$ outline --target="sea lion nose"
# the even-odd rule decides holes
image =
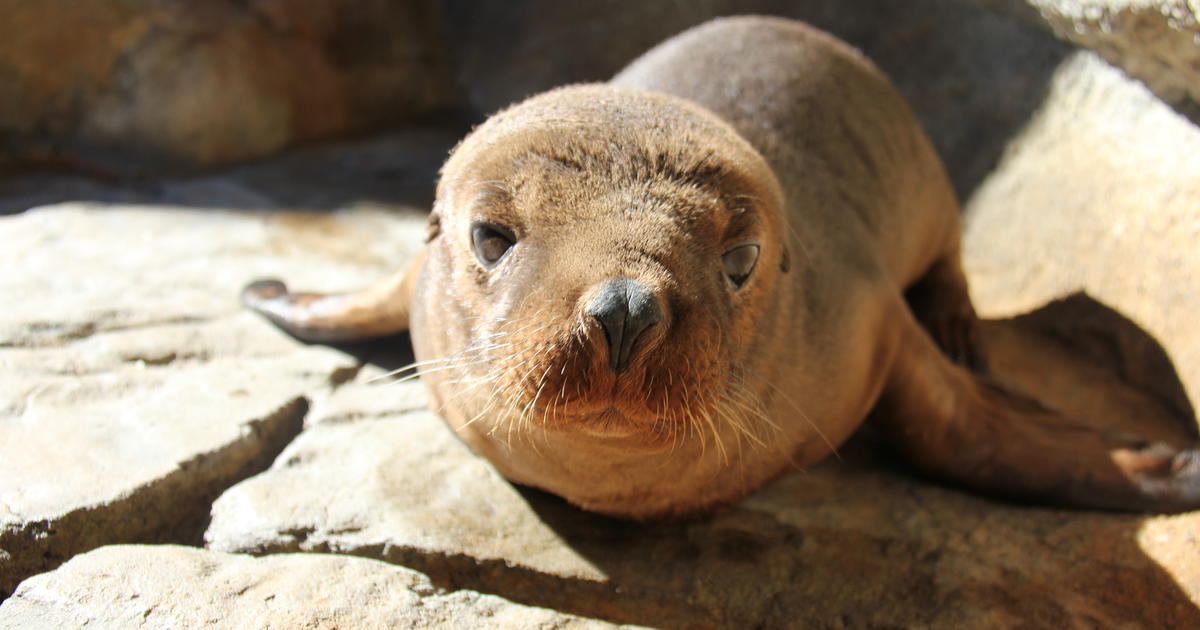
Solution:
[[[631,278],[616,278],[607,280],[600,286],[598,291],[586,305],[585,310],[596,319],[604,330],[608,344],[610,369],[618,373],[626,370],[634,343],[647,329],[662,320],[662,310],[651,289],[643,283]]]

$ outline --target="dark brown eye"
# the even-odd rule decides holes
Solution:
[[[472,241],[472,247],[477,257],[483,266],[490,269],[499,262],[515,243],[515,238],[511,231],[504,227],[493,223],[483,222],[476,222],[472,227],[471,237]]]
[[[759,253],[759,246],[755,244],[741,244],[727,251],[722,258],[724,274],[733,284],[735,288],[740,288],[748,278],[755,266]]]

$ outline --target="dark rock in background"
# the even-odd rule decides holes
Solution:
[[[122,0],[97,6],[0,0],[10,37],[0,37],[0,139],[7,145],[0,166],[71,165],[117,174],[177,172],[261,157],[297,144],[392,127],[416,117],[464,106],[478,118],[524,97],[564,83],[605,80],[632,59],[666,37],[721,14],[770,13],[807,20],[859,46],[892,76],[910,101],[948,164],[960,195],[967,194],[995,162],[1007,138],[1017,130],[1039,101],[1049,73],[1069,47],[1014,18],[953,0],[798,2],[776,0],[624,3],[599,0],[563,3],[540,0],[488,3],[465,0],[349,3],[311,0],[260,0],[253,2],[158,3],[147,0]]]
[[[965,197],[993,166],[1007,139],[1021,127],[1042,97],[1050,72],[1071,48],[1054,37],[1091,48],[1145,82],[1168,103],[1194,116],[1200,88],[1200,29],[1194,9],[1184,0],[1154,3],[994,0],[878,0],[799,2],[780,0],[653,2],[517,0],[501,3],[455,0],[364,1],[269,0],[186,3],[121,0],[100,4],[0,0],[0,94],[0,167],[64,165],[125,174],[191,170],[265,156],[297,144],[380,130],[423,116],[466,108],[479,118],[524,97],[563,83],[603,80],[663,38],[716,16],[744,13],[777,14],[811,22],[856,45],[890,74],[910,101],[947,163],[959,194]]]
[[[4,144],[0,167],[71,166],[122,173],[197,169],[265,156],[301,142],[340,137],[397,124],[451,105],[454,97],[439,26],[439,6],[432,0],[330,2],[322,0],[277,0],[178,2],[127,0],[93,3],[0,0],[0,139]]]
[[[1095,51],[1106,60],[1142,82],[1156,95],[1195,122],[1200,120],[1200,6],[1190,0],[1105,0],[1086,2],[1078,0],[1026,0],[1025,12],[1036,16],[1035,21],[1064,40]]]
[[[912,105],[947,165],[959,194],[965,197],[993,166],[1007,141],[1033,112],[1044,93],[1046,80],[1070,48],[1021,20],[952,0],[805,2],[774,0],[627,3],[601,0],[565,3],[531,0],[487,4],[464,0],[447,0],[447,26],[459,84],[472,108],[485,114],[552,86],[575,82],[606,80],[630,61],[666,37],[717,16],[750,13],[776,14],[808,21],[859,47],[889,74]]]

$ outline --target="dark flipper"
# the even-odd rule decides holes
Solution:
[[[922,328],[904,312],[897,316],[905,320],[894,368],[873,419],[889,438],[917,467],[932,475],[965,486],[1005,496],[1053,504],[1140,511],[1173,512],[1200,508],[1200,451],[1140,442],[1123,434],[1104,431],[1072,419],[1000,387],[948,360]]]
[[[958,254],[945,257],[933,265],[922,277],[907,290],[905,297],[917,320],[946,354],[955,361],[976,371],[984,372],[987,368],[976,313],[969,297],[967,281],[962,270]]]
[[[285,284],[276,280],[263,280],[254,282],[245,287],[240,295],[244,305],[261,314],[286,331],[303,340],[319,342],[342,342],[383,336],[400,332],[408,328],[413,285],[423,258],[419,256],[406,269],[363,291],[338,294],[297,293],[289,292]]]

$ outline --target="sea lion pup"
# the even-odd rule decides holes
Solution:
[[[360,338],[409,329],[432,405],[470,446],[511,480],[553,492],[588,510],[629,518],[686,515],[736,500],[784,471],[813,464],[841,444],[868,416],[907,459],[929,474],[987,492],[1079,506],[1170,511],[1200,506],[1200,455],[1120,441],[1005,392],[968,367],[977,362],[976,320],[959,262],[960,211],[942,166],[901,96],[874,66],[853,49],[813,27],[782,19],[750,17],[717,20],[680,34],[640,57],[608,84],[565,87],[531,98],[491,117],[459,144],[442,170],[425,249],[405,271],[364,292],[329,296],[291,293],[278,281],[256,282],[243,292],[245,302],[297,336],[320,340]]]

